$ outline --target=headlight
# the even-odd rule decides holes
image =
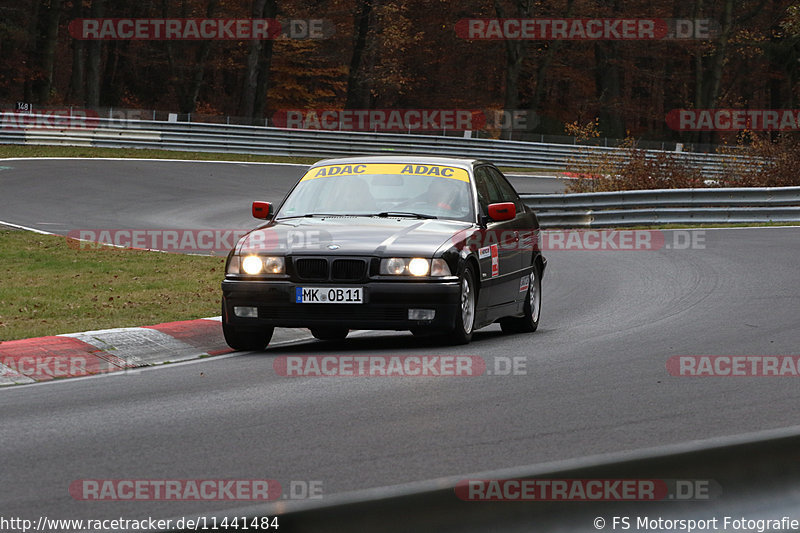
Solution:
[[[255,255],[249,255],[244,257],[236,256],[232,257],[228,267],[227,274],[237,274],[242,273],[250,275],[267,274],[285,274],[285,265],[284,258],[276,256],[262,257]]]
[[[427,276],[439,277],[446,276],[450,276],[451,272],[447,264],[443,259],[439,258],[433,260],[422,258],[388,258],[381,260],[379,273],[382,275],[402,275],[418,277]]]
[[[266,273],[273,274],[284,274],[284,261],[282,257],[265,257],[264,264],[263,268]]]
[[[242,259],[242,270],[246,273],[251,275],[255,275],[261,273],[263,267],[263,263],[261,259],[257,256],[247,256]]]
[[[426,259],[418,258],[414,258],[409,261],[408,266],[408,270],[411,275],[416,276],[423,276],[427,275],[430,269],[430,261]]]
[[[406,266],[406,260],[399,258],[390,258],[382,261],[381,268],[381,273],[384,274],[397,275],[401,275],[405,272]]]

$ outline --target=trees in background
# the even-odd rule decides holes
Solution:
[[[33,0],[0,7],[0,104],[23,100],[39,105],[113,106],[239,116],[257,125],[281,109],[329,108],[383,108],[522,109],[534,112],[539,120],[529,125],[534,132],[563,133],[563,124],[598,119],[604,136],[621,137],[628,135],[690,141],[714,141],[712,133],[680,133],[669,130],[663,117],[672,109],[728,107],[794,108],[800,95],[800,4],[795,0],[629,0],[463,0],[332,0],[323,4],[309,0],[190,0],[125,2],[121,0]],[[659,18],[714,19],[719,29],[711,39],[647,41],[531,41],[467,40],[456,34],[455,25],[459,19],[496,17],[571,18]],[[85,41],[71,38],[67,28],[71,20],[85,18],[233,18],[324,19],[332,34],[323,40],[279,38],[275,40],[160,41],[126,40]]]

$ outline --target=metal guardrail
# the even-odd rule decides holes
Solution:
[[[570,162],[574,163],[596,157],[624,157],[625,153],[621,148],[412,134],[283,129],[279,128],[205,123],[63,117],[63,126],[52,127],[59,120],[50,115],[33,115],[19,125],[34,124],[16,129],[7,125],[0,129],[0,143],[11,144],[58,145],[142,148],[209,152],[216,152],[325,158],[348,155],[420,154],[485,159],[504,166],[562,169]],[[704,175],[713,176],[721,174],[726,155],[650,150],[645,153],[651,158],[660,153],[674,155],[691,167],[700,169]],[[37,116],[41,118],[43,126],[36,125]]]
[[[532,531],[586,532],[591,531],[691,531],[684,526],[637,527],[638,519],[703,520],[718,519],[717,527],[695,527],[694,531],[746,529],[722,525],[723,517],[780,520],[785,516],[800,520],[800,463],[796,460],[800,437],[797,427],[738,437],[731,437],[666,446],[656,449],[569,460],[544,465],[522,467],[445,478],[401,486],[369,490],[317,500],[284,501],[232,510],[207,517],[206,523],[221,523],[224,517],[248,516],[248,522],[257,517],[278,516],[280,531],[326,533],[361,531],[379,531],[387,533],[426,531],[453,533],[496,531],[526,533]],[[456,486],[466,479],[491,480],[678,480],[685,487],[692,487],[692,494],[663,494],[655,501],[615,498],[613,494],[598,501],[587,498],[573,501],[544,501],[534,498],[517,501],[467,501],[457,497]],[[621,517],[628,517],[629,524],[620,523]],[[193,528],[180,528],[171,531],[189,531]],[[772,527],[760,531],[786,530]],[[708,486],[708,492],[697,489]]]
[[[800,222],[800,187],[777,187],[773,188],[726,188],[646,190],[590,193],[537,195],[529,194],[522,195],[523,201],[536,211],[541,227],[597,227],[663,224],[738,223]]]

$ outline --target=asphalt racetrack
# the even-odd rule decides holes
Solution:
[[[278,203],[308,167],[303,165],[257,164],[224,162],[66,159],[46,159],[42,160],[0,160],[0,220],[63,235],[77,229],[249,229],[258,224],[250,215],[250,205],[254,199]],[[563,181],[550,178],[524,178],[511,176],[510,180],[519,192],[547,193],[563,191]]]
[[[4,516],[76,518],[167,518],[241,507],[243,502],[77,501],[69,493],[70,484],[81,479],[276,479],[286,488],[293,482],[320,481],[324,495],[490,470],[691,441],[796,425],[800,394],[795,377],[671,377],[665,366],[669,357],[681,355],[800,355],[800,227],[703,230],[697,246],[682,250],[673,245],[688,232],[664,231],[666,246],[646,251],[549,250],[543,289],[543,313],[539,332],[504,336],[497,325],[478,331],[470,345],[457,347],[435,345],[404,332],[366,333],[338,342],[308,341],[281,347],[118,375],[0,389],[0,449],[4,450],[0,495]],[[0,220],[60,233],[82,227],[253,227],[248,204],[253,199],[278,201],[303,167],[201,163],[157,163],[105,161],[6,161],[0,173]],[[434,378],[282,378],[272,367],[277,357],[289,355],[479,355],[491,371],[499,358],[523,357],[526,371],[516,375]],[[545,193],[554,183],[537,179],[528,186]]]

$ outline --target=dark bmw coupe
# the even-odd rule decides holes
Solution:
[[[539,225],[535,214],[526,206],[500,171],[491,163],[475,160],[430,157],[394,156],[322,160],[309,168],[276,210],[268,202],[253,202],[253,215],[268,222],[245,235],[228,255],[222,290],[222,326],[227,343],[236,350],[257,350],[266,348],[276,327],[308,327],[316,338],[325,340],[344,339],[351,329],[409,330],[415,334],[442,336],[454,344],[469,343],[474,330],[499,321],[504,332],[535,332],[541,312],[541,280],[547,262],[538,249]]]

